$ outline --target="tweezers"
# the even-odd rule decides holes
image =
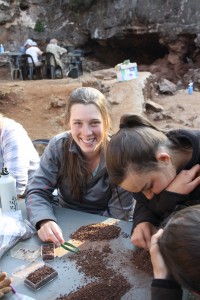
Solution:
[[[75,253],[79,252],[79,249],[75,246],[72,244],[68,242],[63,242],[65,243],[61,244],[61,247],[65,249],[66,250],[70,251],[71,252],[75,252]]]

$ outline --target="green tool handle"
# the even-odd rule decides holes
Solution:
[[[64,244],[60,244],[62,245],[60,246],[66,250],[70,251],[71,252],[79,252],[79,249],[75,246],[70,243],[66,242],[62,243]]]

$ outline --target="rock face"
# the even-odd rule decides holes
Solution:
[[[48,0],[40,1],[34,0],[30,1],[22,0],[0,0],[0,42],[4,43],[6,49],[15,49],[20,47],[28,37],[32,38],[37,41],[40,47],[45,47],[44,41],[48,37],[55,37],[60,41],[61,45],[66,47],[70,45],[83,48],[86,54],[96,59],[107,66],[112,67],[126,59],[129,59],[138,63],[140,71],[149,71],[156,74],[162,73],[162,76],[176,83],[182,79],[189,69],[198,69],[200,65],[200,21],[199,2],[195,0],[171,0],[167,1],[157,0],[70,0]]]

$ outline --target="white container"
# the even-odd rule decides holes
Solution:
[[[118,81],[126,81],[131,80],[137,78],[138,78],[138,73],[137,64],[136,62],[132,63],[128,60],[122,63],[115,66],[115,70],[117,71],[117,77]]]
[[[0,191],[1,209],[3,211],[14,211],[18,210],[18,203],[16,189],[16,181],[9,173],[7,169],[8,168],[3,168],[1,173],[0,182]]]

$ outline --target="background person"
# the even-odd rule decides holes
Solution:
[[[27,50],[26,48],[26,54],[31,55],[33,59],[35,66],[41,66],[43,65],[41,61],[40,62],[39,58],[42,54],[43,53],[37,46],[36,42],[32,42],[34,41],[31,42],[26,45]],[[28,60],[29,64],[33,63],[32,62],[32,61],[29,57]]]
[[[12,278],[7,278],[7,276],[6,272],[0,272],[0,298],[1,298],[6,294],[11,291],[11,289],[10,285],[12,280],[10,279]]]
[[[63,69],[63,64],[61,60],[61,58],[62,54],[67,53],[67,50],[65,48],[58,46],[58,42],[57,39],[51,39],[49,43],[46,48],[46,52],[50,52],[50,53],[54,54],[54,56],[58,65]]]
[[[20,52],[23,54],[27,53],[26,52],[27,47],[25,46],[30,45],[34,42],[32,39],[27,39],[23,46],[20,48]]]
[[[136,246],[149,249],[152,234],[156,232],[160,222],[171,214],[175,210],[200,203],[200,135],[200,130],[172,130],[166,133],[156,127],[144,117],[137,115],[124,115],[121,119],[120,129],[112,138],[107,149],[106,159],[108,172],[112,182],[133,193],[136,203],[133,218],[133,230],[132,241]]]
[[[51,139],[42,156],[40,162],[40,167],[36,172],[27,192],[26,204],[29,220],[38,231],[38,235],[42,241],[51,241],[59,246],[64,241],[61,229],[57,224],[56,218],[53,212],[53,197],[52,192],[58,188],[59,205],[71,209],[128,220],[132,212],[134,201],[132,194],[114,186],[111,186],[105,165],[104,150],[104,146],[108,144],[109,138],[108,132],[110,126],[109,115],[106,108],[106,100],[103,94],[96,89],[89,87],[83,87],[75,90],[70,94],[66,116],[66,120],[70,127],[70,130],[57,135]]]
[[[200,269],[199,265],[200,255],[200,237],[199,233],[200,221],[200,205],[185,208],[175,213],[169,220],[164,228],[159,230],[156,234],[152,236],[150,251],[154,274],[154,279],[152,282],[151,288],[152,300],[168,299],[173,300],[181,300],[183,293],[181,287],[185,288],[194,293],[200,295],[200,284],[199,280],[200,276]]]
[[[25,129],[18,123],[11,119],[7,118],[0,113],[0,171],[4,167],[6,167],[11,175],[16,179],[16,187],[18,196],[22,196],[24,193],[27,185],[32,178],[35,171],[39,165],[39,156],[30,139]]]

